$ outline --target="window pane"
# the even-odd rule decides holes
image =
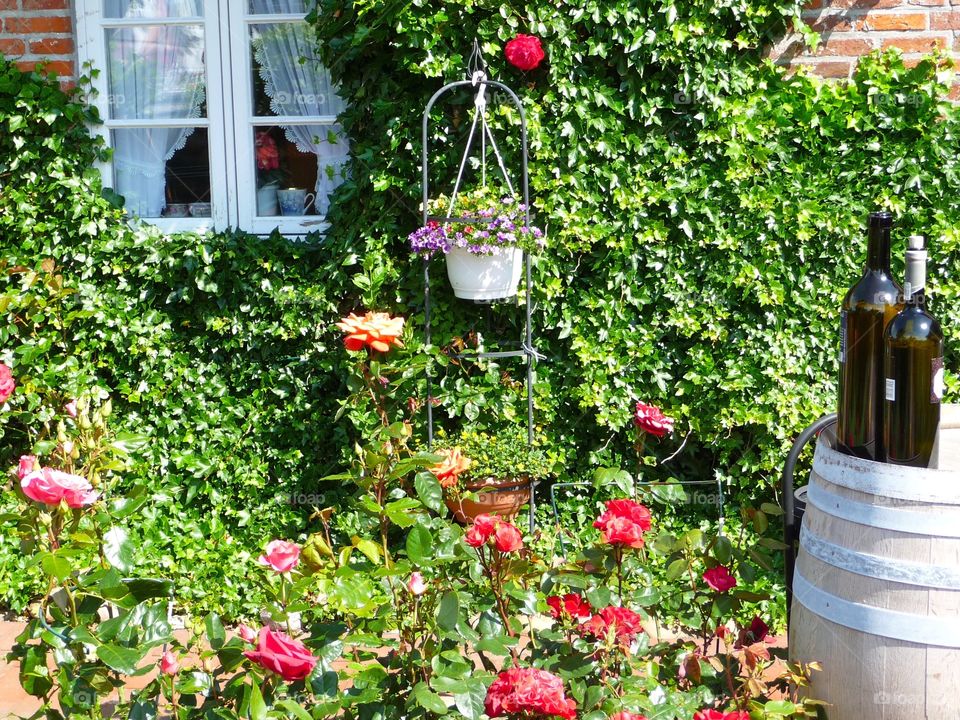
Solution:
[[[329,195],[342,180],[347,166],[348,144],[341,136],[337,126],[263,126],[254,128],[255,163],[257,216],[291,215],[325,215],[329,204]]]
[[[316,35],[306,23],[251,24],[251,47],[254,55],[251,61],[254,113],[259,116],[335,116],[345,107],[331,84],[329,74],[322,66],[316,54]]]
[[[199,25],[176,26],[145,25],[141,26],[107,29],[109,106],[111,119],[186,119],[200,117],[205,96],[204,51],[203,27]]]
[[[301,13],[305,14],[311,10],[316,3],[315,0],[249,0],[248,9],[250,14],[286,14]]]
[[[104,18],[126,18],[130,17],[157,18],[168,18],[199,17],[204,15],[203,0],[104,0]]]
[[[116,129],[112,131],[114,178],[115,190],[126,199],[125,207],[130,214],[145,218],[168,217],[207,217],[211,214],[210,197],[211,183],[207,128],[137,128],[133,129]]]

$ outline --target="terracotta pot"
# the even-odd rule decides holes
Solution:
[[[494,514],[508,521],[512,521],[518,513],[520,508],[529,501],[530,487],[528,478],[488,478],[481,481],[465,483],[465,488],[476,494],[476,500],[460,497],[445,497],[446,505],[454,515],[457,521],[463,524],[471,524],[479,514]]]

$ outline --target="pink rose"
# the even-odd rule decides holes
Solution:
[[[12,376],[11,368],[0,362],[0,404],[5,403],[14,392],[16,387],[16,383]]]
[[[39,464],[36,456],[30,455],[24,455],[19,458],[18,473],[18,479],[23,480],[26,476],[39,469]]]
[[[513,65],[523,71],[529,71],[535,69],[545,57],[540,39],[536,36],[519,34],[507,43],[504,50],[506,59]]]
[[[725,566],[719,565],[709,569],[703,574],[703,578],[709,587],[720,593],[726,592],[735,587],[737,583],[736,579]]]
[[[70,417],[75,419],[77,416],[77,404],[76,400],[72,400],[65,404],[63,408],[64,412]]]
[[[30,473],[21,478],[21,487],[25,495],[35,501],[49,505],[58,505],[62,499],[70,508],[79,508],[93,503],[99,495],[85,478],[50,468],[44,468]]]
[[[648,720],[645,716],[634,714],[627,711],[620,711],[610,716],[610,720]]]
[[[162,655],[160,663],[160,669],[162,674],[172,677],[179,673],[180,665],[174,653],[170,651],[165,651]]]
[[[657,437],[661,437],[673,431],[673,419],[664,415],[658,407],[639,402],[637,402],[634,418],[635,425],[641,430]]]
[[[424,580],[423,575],[419,572],[412,572],[407,584],[408,589],[413,595],[418,596],[423,594],[427,591],[427,586]]]
[[[241,623],[238,627],[238,634],[244,642],[252,644],[257,638],[257,633],[253,629],[246,625]]]
[[[256,650],[244,651],[243,655],[256,664],[279,675],[286,681],[302,680],[311,673],[318,661],[300,641],[293,639],[281,632],[264,627],[259,632]]]
[[[502,553],[510,553],[518,550],[523,547],[523,542],[522,535],[518,529],[510,523],[504,522],[497,529],[494,535],[494,542],[496,549]]]
[[[277,539],[268,543],[265,553],[258,558],[258,562],[262,565],[271,567],[276,571],[282,573],[292,570],[298,563],[301,548],[297,544],[282,540]]]

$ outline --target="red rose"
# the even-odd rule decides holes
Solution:
[[[703,574],[703,578],[710,588],[718,592],[722,593],[726,592],[735,587],[737,583],[736,579],[725,566],[719,565],[709,569]]]
[[[535,69],[545,57],[540,40],[537,36],[519,34],[507,43],[504,50],[506,58],[512,65],[523,71],[529,71]]]
[[[627,711],[620,711],[610,716],[610,720],[648,720],[645,716],[634,714]]]
[[[706,709],[696,712],[692,720],[724,720],[725,716],[723,712],[712,709]]]
[[[743,711],[738,711],[727,712],[723,717],[723,720],[750,720],[749,712]]]
[[[565,697],[562,679],[548,672],[533,668],[512,668],[500,673],[488,689],[485,701],[485,712],[491,718],[513,715],[525,715],[536,714],[546,716],[557,716],[569,719],[576,718],[576,702]]]
[[[317,662],[317,658],[299,641],[291,638],[281,632],[264,627],[260,631],[258,638],[256,650],[243,651],[244,656],[258,665],[281,676],[286,682],[304,679],[311,673]]]
[[[608,544],[619,545],[636,548],[642,547],[643,543],[642,534],[651,528],[651,514],[646,507],[632,500],[625,499],[607,501],[606,506],[607,510],[594,522],[594,527],[601,530],[601,541]]]
[[[548,597],[546,601],[549,608],[551,616],[557,619],[562,619],[564,616],[572,618],[586,618],[591,616],[592,612],[592,607],[589,602],[584,599],[579,595],[574,593],[569,593],[562,596],[554,596]]]
[[[603,641],[612,635],[616,641],[628,646],[642,629],[641,616],[628,608],[622,607],[608,606],[592,617],[586,624],[587,631]]]
[[[465,539],[468,545],[477,548],[483,546],[496,531],[498,523],[498,519],[494,516],[486,514],[481,514],[476,517],[472,526],[468,529]]]
[[[6,365],[0,362],[0,404],[5,403],[14,392],[16,387],[16,383],[12,376],[11,369]]]
[[[496,549],[502,553],[508,553],[516,551],[523,547],[523,542],[522,535],[516,527],[509,523],[503,522],[497,529],[494,535],[494,541]]]
[[[749,626],[741,629],[735,642],[734,647],[738,649],[760,642],[764,642],[769,632],[769,629],[765,622],[759,617],[754,617]]]
[[[657,437],[661,437],[673,431],[673,419],[664,415],[658,407],[639,402],[637,402],[634,418],[635,425],[641,430]]]

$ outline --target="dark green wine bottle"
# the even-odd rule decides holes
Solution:
[[[868,254],[866,267],[860,279],[848,292],[842,305],[837,435],[839,451],[874,461],[882,455],[883,371],[883,334],[885,326],[898,312],[901,289],[890,274],[890,235],[893,219],[889,212],[875,212],[870,214],[868,222]]]
[[[917,467],[931,467],[940,421],[940,404],[943,392],[943,337],[939,322],[927,311],[925,290],[927,254],[922,236],[911,236],[908,242],[904,288],[905,306],[887,326],[884,336],[885,405],[883,432],[883,444],[886,462]]]

